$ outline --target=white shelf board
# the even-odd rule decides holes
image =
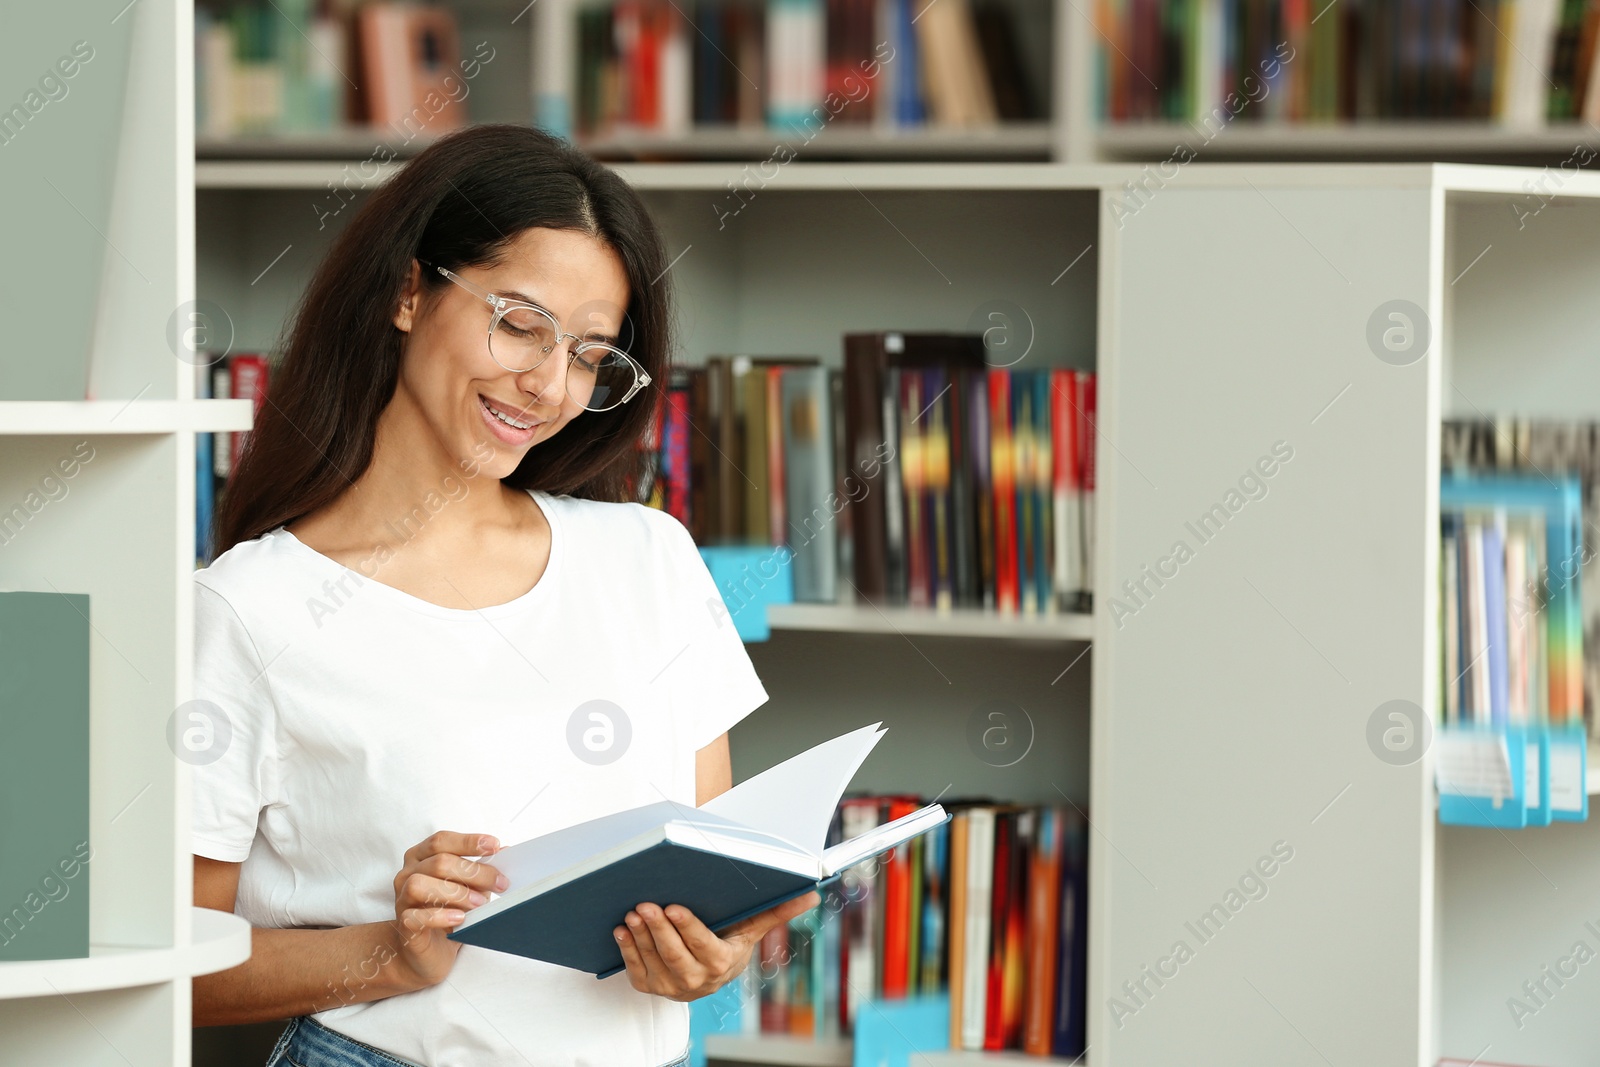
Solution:
[[[774,1034],[714,1034],[706,1036],[707,1059],[747,1063],[783,1065],[790,1067],[848,1067],[853,1060],[852,1044],[848,1038],[819,1042],[805,1038]],[[911,1061],[919,1067],[983,1067],[990,1064],[1017,1067],[1026,1064],[1086,1067],[1088,1061],[1082,1057],[1074,1058],[1033,1056],[1018,1050],[980,1052],[950,1049],[915,1052]]]
[[[899,129],[883,129],[869,125],[833,124],[811,132],[809,139],[803,130],[756,126],[711,126],[697,128],[686,134],[662,134],[649,131],[619,132],[579,140],[580,146],[596,156],[639,155],[675,155],[694,158],[716,156],[754,161],[767,159],[781,143],[790,146],[798,154],[845,156],[861,159],[898,157],[965,158],[999,157],[1049,159],[1056,134],[1049,122],[1019,122],[983,127],[953,127],[921,126]]]
[[[1600,142],[1600,133],[1582,123],[1519,127],[1467,121],[1427,120],[1342,123],[1236,122],[1219,130],[1185,122],[1136,122],[1104,124],[1097,132],[1096,140],[1103,158],[1165,158],[1180,142],[1191,146],[1201,159],[1225,157],[1292,158],[1305,156],[1366,158],[1383,157],[1431,158],[1444,154],[1488,159],[1569,152],[1578,144]]]
[[[755,161],[768,159],[778,144],[786,144],[801,152],[866,159],[892,157],[1050,158],[1056,132],[1048,121],[1028,121],[976,127],[919,126],[888,130],[869,124],[831,124],[812,131],[755,125],[700,126],[683,133],[620,129],[577,139],[578,146],[599,157],[646,155],[691,158],[721,157]],[[196,156],[202,162],[226,160],[369,162],[373,165],[413,156],[434,139],[422,134],[409,143],[395,143],[382,128],[352,127],[312,133],[255,135],[226,138],[197,137]]]
[[[229,913],[198,907],[192,908],[192,943],[181,947],[151,948],[93,944],[88,958],[0,963],[0,1000],[132,988],[224,970],[244,962],[251,953],[251,927],[242,917]]]
[[[137,400],[53,401],[0,401],[0,435],[66,435],[157,434],[187,431],[242,431],[251,428],[252,402],[248,400]]]
[[[1072,1065],[1076,1067],[1087,1067],[1088,1060],[1082,1056],[1073,1058],[1030,1055],[1019,1050],[996,1051],[975,1051],[950,1049],[916,1053],[914,1061],[918,1067],[982,1067],[986,1065],[1007,1065],[1011,1067],[1020,1067],[1025,1064],[1048,1065]]]
[[[822,1040],[777,1034],[711,1034],[706,1037],[706,1054],[708,1059],[748,1063],[787,1065],[791,1067],[851,1067],[853,1054],[852,1043],[847,1039]]]
[[[927,609],[904,607],[878,607],[868,604],[838,604],[795,603],[769,606],[768,621],[772,629],[857,633],[873,633],[984,638],[1089,641],[1092,636],[1092,615],[1062,614],[1047,616],[1008,616],[976,609],[958,609],[946,614]]]

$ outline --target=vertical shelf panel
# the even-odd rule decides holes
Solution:
[[[1379,361],[1365,342],[1368,316],[1388,299],[1411,299],[1438,320],[1441,200],[1420,168],[1381,187],[1286,187],[1261,167],[1230,188],[1180,184],[1157,190],[1114,232],[1113,353],[1100,426],[1101,560],[1096,588],[1138,610],[1125,615],[1108,599],[1096,645],[1095,890],[1101,903],[1091,1038],[1101,1064],[1173,1063],[1190,1057],[1200,1034],[1213,1060],[1260,1064],[1323,1057],[1333,1062],[1416,1067],[1431,1046],[1433,796],[1423,763],[1391,767],[1368,750],[1366,725],[1377,706],[1397,697],[1427,708],[1433,693],[1425,628],[1435,608],[1433,557],[1419,532],[1437,519],[1428,427],[1437,410],[1436,359],[1399,367]],[[1259,492],[1239,483],[1281,440],[1294,450]],[[1232,490],[1242,503],[1211,537],[1199,538],[1190,526]],[[1190,927],[1232,890],[1240,904],[1209,937]],[[1240,882],[1280,840],[1295,852],[1270,878]],[[1182,541],[1193,555],[1159,586],[1143,576]],[[1158,981],[1145,978],[1146,966],[1169,972],[1178,941],[1194,954]],[[1143,580],[1148,591],[1141,607],[1122,583]]]
[[[176,791],[180,766],[167,746],[164,730],[177,696],[177,591],[180,587],[175,551],[179,508],[175,475],[179,434],[118,437],[30,437],[9,439],[0,475],[0,500],[6,508],[38,488],[62,457],[92,455],[71,479],[56,479],[61,489],[11,537],[0,557],[0,585],[10,588],[89,594],[91,630],[91,940],[102,943],[153,946],[173,944],[178,891],[187,909],[188,889],[176,884]]]

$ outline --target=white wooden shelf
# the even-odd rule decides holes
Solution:
[[[853,1054],[850,1039],[820,1040],[779,1034],[711,1034],[706,1038],[706,1052],[708,1060],[724,1060],[742,1063],[785,1065],[792,1067],[851,1067]]]
[[[983,638],[1088,641],[1092,636],[1092,615],[1064,614],[1041,616],[1007,616],[975,609],[960,609],[941,614],[930,609],[902,607],[878,607],[868,604],[832,604],[800,603],[769,606],[768,619],[772,629],[857,633],[872,633]]]
[[[179,947],[148,948],[93,944],[88,958],[0,963],[0,1000],[121,989],[161,983],[227,969],[247,960],[251,947],[251,927],[242,917],[196,906],[192,911],[192,943]]]
[[[774,1034],[715,1034],[706,1036],[707,1059],[744,1063],[783,1065],[787,1067],[848,1067],[853,1061],[852,1042],[846,1038],[820,1042],[805,1038]],[[919,1067],[982,1067],[986,1065],[1004,1065],[1016,1067],[1027,1064],[1086,1067],[1088,1061],[1084,1057],[1072,1058],[1035,1056],[1016,1050],[983,1052],[952,1049],[917,1051],[911,1059]]]
[[[1027,1064],[1048,1065],[1071,1065],[1075,1067],[1087,1067],[1089,1061],[1083,1056],[1073,1058],[1031,1055],[1017,1050],[997,1051],[975,1051],[950,1049],[916,1053],[916,1064],[920,1067],[981,1067],[985,1065],[1006,1065],[1016,1067]]]
[[[700,159],[711,158],[765,160],[778,144],[786,144],[805,154],[862,159],[887,158],[966,158],[1049,159],[1056,131],[1048,121],[1029,121],[979,127],[920,126],[903,128],[881,128],[868,124],[831,124],[808,135],[802,130],[753,125],[701,126],[680,134],[645,130],[619,130],[576,140],[587,151],[602,158],[642,155]],[[197,158],[202,161],[249,160],[268,162],[305,161],[366,162],[410,157],[432,140],[424,135],[405,145],[387,142],[384,130],[356,127],[315,133],[197,139]]]
[[[1095,137],[1101,159],[1165,159],[1179,143],[1186,143],[1204,158],[1294,159],[1308,157],[1362,159],[1385,158],[1435,159],[1445,156],[1491,159],[1568,152],[1581,143],[1593,143],[1600,135],[1582,123],[1518,127],[1460,120],[1412,121],[1391,120],[1360,123],[1237,122],[1218,131],[1186,122],[1110,123],[1100,126]]]
[[[211,432],[248,430],[251,426],[252,404],[249,400],[189,400],[0,401],[0,435],[78,435],[162,434],[188,431]]]

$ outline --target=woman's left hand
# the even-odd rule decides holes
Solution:
[[[713,993],[742,971],[765,932],[819,905],[821,897],[814,891],[747,918],[720,933],[712,933],[690,910],[675,904],[665,908],[649,903],[639,904],[614,931],[633,989],[685,1003]]]

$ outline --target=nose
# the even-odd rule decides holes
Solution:
[[[561,407],[566,396],[566,381],[570,360],[570,348],[564,344],[565,336],[540,365],[519,375],[519,388],[535,397],[537,402],[550,407]]]

